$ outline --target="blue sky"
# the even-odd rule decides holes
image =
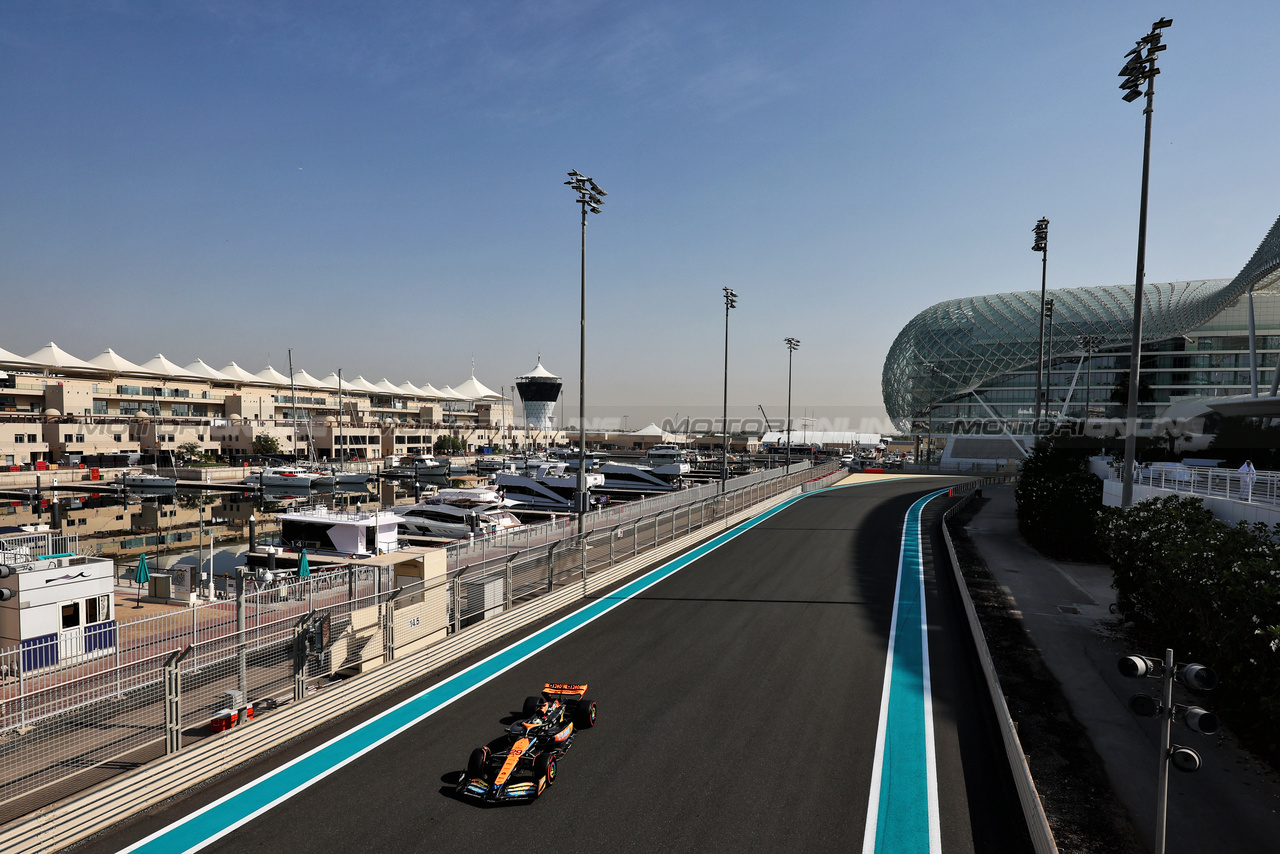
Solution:
[[[1125,53],[1159,16],[1174,17],[1157,85],[1147,280],[1234,276],[1280,212],[1274,34],[1280,31],[1280,5],[1261,3],[1028,3],[368,2],[9,2],[0,7],[0,347],[26,355],[50,340],[87,359],[109,346],[138,362],[162,351],[174,361],[284,368],[287,348],[307,371],[458,385],[472,372],[495,389],[532,367],[539,351],[577,406],[578,213],[563,173],[577,167],[611,193],[588,229],[588,414],[642,417],[720,409],[726,284],[741,295],[731,321],[730,405],[746,414],[759,403],[780,416],[786,397],[786,336],[796,336],[794,407],[835,417],[881,415],[880,375],[886,350],[906,321],[933,302],[964,295],[1039,287],[1039,259],[1030,249],[1034,220],[1050,217],[1049,287],[1124,283],[1133,279],[1142,137],[1141,105],[1121,102],[1117,73]]]

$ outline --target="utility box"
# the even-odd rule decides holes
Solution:
[[[153,598],[162,599],[168,599],[172,598],[173,586],[173,580],[170,574],[155,573],[150,576],[149,585],[149,591],[148,595]]]

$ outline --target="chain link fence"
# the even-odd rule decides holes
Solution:
[[[556,521],[488,547],[473,542],[451,548],[445,575],[427,579],[397,576],[395,566],[351,565],[264,585],[247,580],[234,600],[213,602],[175,613],[118,624],[112,644],[68,659],[45,656],[35,647],[0,650],[0,824],[115,775],[294,702],[329,685],[424,648],[579,581],[610,568],[797,487],[814,487],[841,473],[833,464],[816,468],[806,464],[731,480],[722,494],[717,484],[590,514],[585,537]]]

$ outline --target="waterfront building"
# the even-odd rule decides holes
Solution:
[[[1025,455],[1033,440],[1040,310],[1038,290],[951,299],[927,308],[910,321],[891,346],[883,367],[882,390],[886,411],[897,426],[918,436],[945,437],[948,457],[956,460],[1015,459]],[[1261,396],[1275,396],[1280,342],[1280,222],[1276,221],[1249,262],[1235,278],[1146,284],[1144,288],[1139,427],[1150,434],[1156,421],[1175,406],[1184,414],[1232,410],[1233,402],[1259,388]],[[1061,288],[1048,292],[1053,301],[1051,333],[1046,335],[1046,419],[1055,429],[1065,424],[1096,436],[1115,436],[1123,427],[1130,354],[1134,286],[1130,285]],[[1250,348],[1250,306],[1255,344]]]
[[[361,377],[343,381],[340,396],[336,373],[322,380],[300,369],[291,378],[269,366],[254,375],[232,362],[219,371],[198,358],[183,368],[160,354],[139,365],[108,349],[92,360],[81,360],[52,343],[25,357],[0,348],[0,468],[150,454],[162,459],[184,447],[231,459],[251,454],[256,437],[271,436],[286,455],[297,450],[298,456],[379,458],[392,453],[406,453],[411,444],[429,448],[440,435],[454,435],[470,450],[483,446],[520,444],[513,432],[513,402],[471,377],[456,390],[409,383],[370,382]]]

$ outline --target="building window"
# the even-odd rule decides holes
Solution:
[[[24,443],[25,439],[25,434],[16,434],[14,437],[14,443]]]
[[[108,403],[104,400],[95,400],[93,404],[93,415],[104,415],[108,414]]]
[[[29,443],[34,443],[38,442],[36,434],[27,434],[27,439]]]
[[[121,442],[121,434],[113,434],[112,442]]]
[[[137,402],[128,401],[120,403],[120,413],[122,416],[127,415],[134,415],[140,411],[140,406]]]
[[[75,439],[76,443],[84,444],[85,440],[85,434],[76,434]]]
[[[64,434],[63,439],[64,444],[68,444],[72,443],[73,439],[73,434]]]
[[[80,624],[80,606],[79,601],[63,604],[61,608],[62,620],[62,629],[77,628]]]
[[[180,404],[174,403],[171,408],[173,417],[190,417],[190,406],[186,404]]]

